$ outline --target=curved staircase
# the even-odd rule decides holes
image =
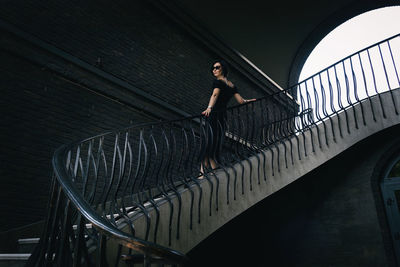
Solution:
[[[399,57],[400,46],[398,46],[399,34],[358,52],[325,69],[306,80],[288,89],[247,104],[226,109],[227,123],[220,126],[224,135],[216,137],[223,141],[222,154],[218,160],[219,169],[207,170],[199,177],[199,167],[208,152],[213,133],[208,121],[199,115],[179,120],[140,125],[117,130],[66,145],[57,150],[53,158],[54,176],[45,229],[38,245],[28,262],[27,266],[101,266],[125,264],[130,265],[139,263],[149,266],[153,264],[184,265],[187,259],[184,254],[224,224],[256,203],[284,187],[369,136],[400,123],[399,109],[400,101]]]

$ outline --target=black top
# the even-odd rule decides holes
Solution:
[[[227,104],[235,93],[237,93],[237,89],[236,86],[232,87],[231,87],[221,80],[215,79],[213,82],[212,86],[212,90],[216,89],[214,88],[218,88],[220,89],[220,93],[215,104],[213,108],[215,110],[225,109],[227,106]]]

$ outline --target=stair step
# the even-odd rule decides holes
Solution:
[[[0,254],[0,267],[24,267],[26,263],[26,262],[31,255],[32,254],[26,253],[17,253],[15,254]]]
[[[32,253],[34,249],[38,244],[40,240],[40,238],[25,238],[21,239],[18,239],[18,252],[23,254],[24,253]]]
[[[23,244],[35,244],[39,243],[40,239],[41,238],[24,238],[22,239],[18,239],[18,244],[22,245]]]
[[[26,260],[32,255],[29,253],[15,253],[11,254],[0,254],[0,260]]]

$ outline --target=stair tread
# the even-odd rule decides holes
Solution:
[[[10,253],[6,254],[0,254],[0,260],[28,260],[31,255],[31,253]]]
[[[41,238],[25,238],[21,239],[18,239],[18,243],[21,244],[30,244],[39,243],[40,239]]]

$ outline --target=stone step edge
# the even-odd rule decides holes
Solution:
[[[22,239],[18,239],[18,244],[35,244],[39,243],[40,239],[41,238],[24,238]]]
[[[28,260],[31,255],[30,253],[17,253],[13,254],[0,254],[0,260]]]

